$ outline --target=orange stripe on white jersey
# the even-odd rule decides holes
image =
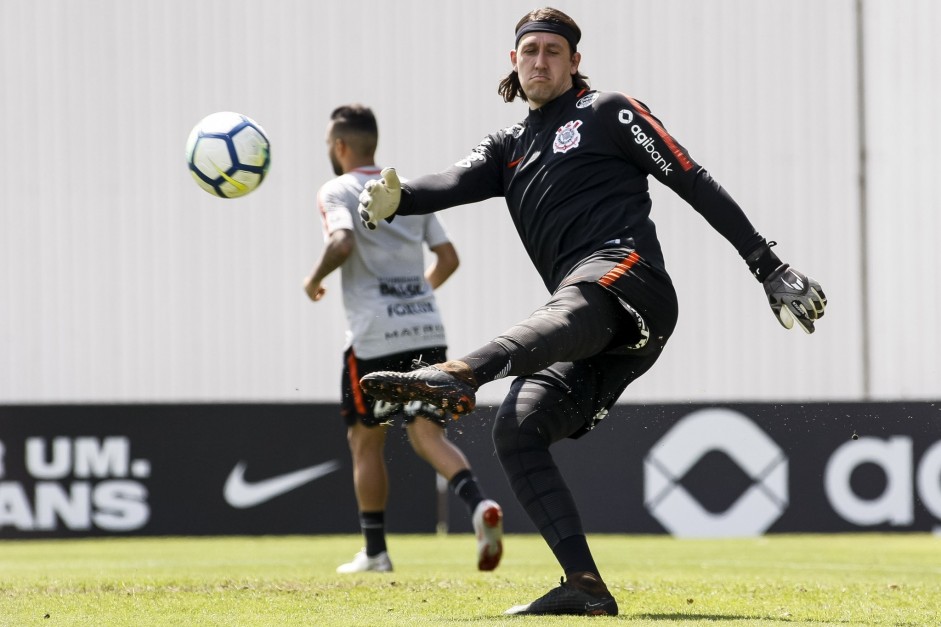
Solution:
[[[347,359],[347,366],[351,382],[351,388],[354,401],[358,415],[366,415],[367,411],[365,397],[359,382],[357,363],[355,355],[351,350]]]

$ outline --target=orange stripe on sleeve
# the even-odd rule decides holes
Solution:
[[[663,127],[647,110],[642,104],[625,94],[625,96],[635,108],[640,115],[651,125],[677,160],[684,171],[688,171],[693,167],[693,163],[668,132]]]

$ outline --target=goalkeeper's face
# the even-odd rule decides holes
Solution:
[[[573,54],[566,39],[560,35],[548,32],[534,32],[521,38],[517,49],[510,52],[511,61],[518,74],[521,86],[531,106],[536,109],[553,100],[570,89],[573,84],[573,75],[577,73],[581,55],[577,52]]]

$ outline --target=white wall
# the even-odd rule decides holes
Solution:
[[[870,315],[868,334],[872,348],[873,395],[880,398],[941,397],[941,329],[938,322],[941,309],[941,254],[938,241],[941,236],[941,203],[934,185],[941,165],[941,124],[938,105],[941,89],[941,4],[932,0],[896,3],[888,1],[867,2],[865,6],[866,76],[866,135],[868,139],[867,177],[870,181],[868,246],[863,256],[869,276],[868,299],[863,303]]]
[[[484,134],[523,118],[525,105],[501,103],[495,87],[508,70],[514,23],[535,4],[518,0],[457,3],[431,0],[342,2],[214,0],[0,0],[0,119],[5,121],[0,167],[0,402],[336,401],[345,324],[336,276],[327,299],[315,305],[305,299],[300,284],[322,249],[314,192],[331,175],[322,138],[328,113],[338,104],[359,100],[372,106],[381,120],[380,161],[409,176],[442,169],[468,152]],[[941,397],[941,345],[937,323],[939,270],[937,201],[928,196],[941,129],[930,103],[938,99],[941,11],[933,0],[865,0],[868,229],[861,216],[854,1],[763,3],[739,0],[647,2],[568,0],[553,4],[576,18],[584,32],[582,69],[597,88],[627,92],[647,103],[679,140],[731,192],[782,257],[821,281],[832,304],[814,336],[781,330],[736,252],[684,203],[654,182],[654,215],[681,300],[681,322],[660,364],[623,395],[625,401],[929,398]],[[508,221],[501,200],[442,213],[463,258],[461,270],[439,293],[455,357],[473,349],[540,305],[546,296]],[[195,121],[216,110],[239,110],[263,124],[273,141],[273,170],[261,189],[242,200],[216,200],[198,189],[183,166],[183,144]],[[480,391],[483,402],[497,400],[507,385],[498,381]],[[870,387],[866,389],[865,340],[869,343]]]

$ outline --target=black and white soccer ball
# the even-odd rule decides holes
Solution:
[[[261,126],[247,116],[232,112],[216,112],[202,119],[192,130],[186,143],[186,159],[190,172],[199,186],[210,194],[223,198],[233,198],[246,195],[256,189],[263,181],[269,169],[271,159],[269,139]]]

